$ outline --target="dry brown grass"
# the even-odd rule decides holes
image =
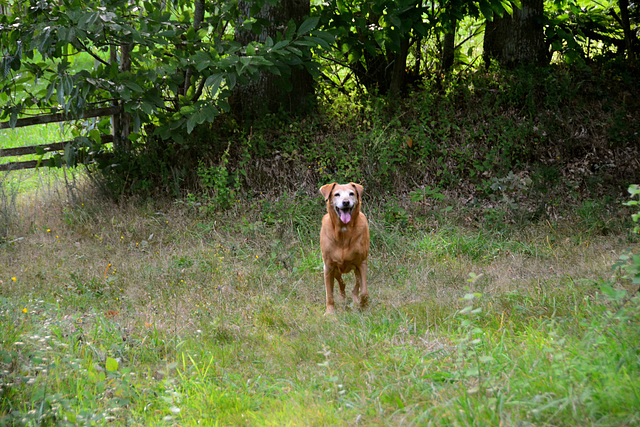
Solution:
[[[17,297],[60,293],[64,311],[77,311],[77,304],[63,304],[72,289],[71,299],[93,292],[91,300],[103,299],[103,311],[117,311],[121,317],[131,316],[134,323],[151,323],[175,333],[197,329],[194,313],[238,310],[235,316],[247,318],[255,301],[284,296],[298,300],[300,305],[316,304],[322,300],[319,272],[312,269],[322,263],[311,235],[308,241],[297,242],[294,231],[265,227],[243,235],[235,215],[249,217],[248,223],[259,217],[255,212],[232,212],[204,218],[181,206],[165,201],[141,202],[131,200],[116,204],[89,191],[72,203],[55,190],[52,197],[37,195],[20,201],[20,223],[13,234],[17,241],[2,249],[3,293]],[[519,252],[500,247],[491,258],[478,261],[463,254],[434,254],[422,249],[411,236],[393,235],[390,242],[378,246],[384,253],[372,253],[371,270],[374,307],[398,307],[418,301],[433,300],[441,304],[454,303],[465,291],[494,295],[512,292],[533,292],[540,283],[559,282],[568,277],[596,280],[608,276],[610,266],[624,246],[609,237],[560,235],[547,224],[529,227],[510,239],[523,242],[525,250]],[[484,276],[473,284],[466,283],[470,271]],[[482,242],[489,250],[503,242]]]

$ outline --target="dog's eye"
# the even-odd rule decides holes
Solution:
[[[354,193],[352,192],[349,193],[350,196],[354,196]]]
[[[340,195],[340,193],[338,192],[336,193],[335,193],[334,197],[339,197]]]

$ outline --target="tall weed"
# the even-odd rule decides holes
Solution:
[[[19,217],[16,203],[19,190],[18,185],[15,181],[9,179],[10,172],[0,173],[0,243],[6,242],[10,235],[12,228],[17,222]]]

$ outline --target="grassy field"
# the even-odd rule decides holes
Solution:
[[[9,231],[0,251],[0,424],[7,425],[400,425],[632,425],[640,422],[639,299],[622,299],[626,283],[615,278],[612,266],[625,249],[638,243],[625,229],[600,237],[579,220],[565,219],[491,231],[465,223],[464,210],[438,208],[399,224],[389,220],[384,202],[364,202],[373,232],[369,272],[371,306],[363,311],[339,305],[336,317],[325,317],[318,231],[324,207],[320,196],[299,194],[238,202],[228,212],[202,215],[193,203],[125,202],[115,205],[91,190],[70,191],[58,181],[16,195],[7,227]],[[600,291],[611,286],[616,292],[607,297]]]

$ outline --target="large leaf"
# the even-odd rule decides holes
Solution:
[[[105,364],[105,369],[109,372],[116,372],[118,369],[119,364],[117,360],[113,358],[109,357],[107,357]]]
[[[311,17],[302,22],[298,28],[297,35],[299,37],[306,34],[312,30],[317,26],[319,21],[319,17]]]
[[[205,86],[209,88],[211,92],[211,96],[215,96],[217,93],[219,89],[223,79],[223,74],[213,74],[207,78],[205,82]]]

